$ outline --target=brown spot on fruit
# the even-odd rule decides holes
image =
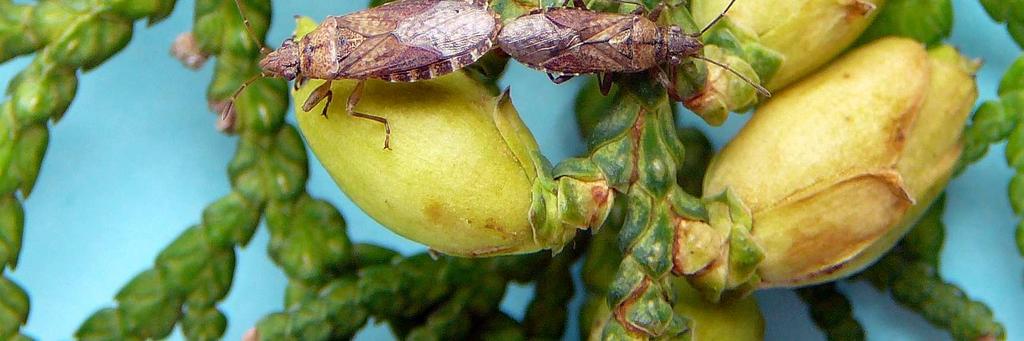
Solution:
[[[846,12],[846,20],[851,21],[857,20],[859,18],[865,16],[869,13],[876,9],[876,5],[870,2],[862,0],[849,0],[845,2]]]
[[[438,223],[442,222],[447,214],[446,210],[444,208],[443,204],[437,201],[429,201],[424,207],[423,211],[424,215],[427,219],[433,223]]]

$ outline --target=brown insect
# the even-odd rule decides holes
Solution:
[[[682,100],[675,87],[674,83],[677,66],[686,58],[700,59],[719,66],[735,74],[753,86],[763,95],[770,96],[768,91],[725,65],[708,59],[702,55],[704,45],[699,37],[719,21],[731,7],[735,0],[730,3],[723,13],[697,34],[687,34],[678,26],[659,27],[655,22],[664,7],[660,5],[647,16],[641,15],[644,7],[638,3],[639,9],[631,14],[606,13],[588,10],[583,0],[573,0],[575,8],[565,8],[569,0],[565,0],[562,8],[539,9],[513,20],[504,27],[498,37],[498,42],[501,49],[525,65],[546,72],[553,82],[560,84],[580,74],[597,74],[602,93],[607,94],[611,86],[610,73],[634,73],[652,70],[656,78],[668,91],[671,98],[676,101]],[[668,72],[662,70],[661,65],[667,62]],[[633,3],[625,0],[616,0],[620,2]]]
[[[308,111],[322,101],[328,101],[321,113],[325,118],[333,97],[331,80],[351,79],[360,81],[349,96],[346,109],[350,115],[383,123],[386,131],[384,149],[390,149],[390,127],[386,118],[358,112],[354,109],[360,98],[365,80],[376,79],[394,82],[411,82],[430,79],[453,72],[476,61],[494,46],[501,24],[497,14],[489,9],[486,0],[401,0],[342,16],[329,16],[314,30],[296,42],[293,37],[285,40],[280,48],[267,53],[259,63],[263,77],[276,77],[295,81],[296,89],[307,79],[320,79],[328,81],[315,89],[303,104],[303,110]],[[243,84],[233,97],[232,101],[255,78]],[[246,27],[251,35],[251,30],[246,19]],[[240,12],[242,5],[236,0]]]

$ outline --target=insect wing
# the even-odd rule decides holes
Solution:
[[[508,25],[502,35],[502,47],[519,61],[541,70],[573,74],[624,71],[631,70],[632,60],[632,49],[629,45],[635,18],[634,16],[604,13],[575,9],[554,9],[546,12],[525,16]]]
[[[420,12],[401,19],[394,28],[386,34],[367,39],[349,54],[360,58],[345,68],[343,74],[355,78],[377,78],[395,81],[411,81],[430,78],[454,71],[476,60],[491,48],[500,27],[496,16],[488,10],[464,1],[448,0],[440,0]]]
[[[367,37],[375,36],[389,33],[395,30],[401,21],[408,18],[424,12],[444,0],[401,0],[387,3],[383,5],[338,17],[334,17],[339,27],[347,29]]]

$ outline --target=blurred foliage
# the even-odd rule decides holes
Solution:
[[[911,38],[930,46],[940,43],[952,33],[954,14],[952,0],[887,0],[875,20],[859,38],[857,44],[858,45],[886,36],[901,36]]]
[[[979,0],[991,17],[996,21],[1006,24],[1007,30],[1020,47],[1024,47],[1024,2],[1017,0]]]

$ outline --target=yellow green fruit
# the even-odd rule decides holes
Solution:
[[[732,24],[759,39],[759,43],[781,54],[783,58],[782,63],[776,74],[765,84],[770,91],[780,89],[825,64],[852,44],[869,25],[877,12],[877,7],[884,5],[885,0],[793,0],[771,1],[740,1],[735,2],[727,15]],[[691,5],[692,12],[699,27],[708,24],[722,12],[731,0],[695,0]]]
[[[352,201],[377,221],[396,233],[443,253],[465,256],[480,256],[531,252],[550,247],[560,247],[561,240],[553,241],[537,236],[531,225],[530,214],[534,182],[543,166],[535,140],[519,118],[507,95],[494,97],[485,86],[460,72],[433,80],[411,83],[389,83],[369,80],[355,111],[386,118],[392,124],[391,150],[383,150],[384,130],[380,123],[347,115],[345,101],[355,86],[356,81],[335,81],[331,87],[335,97],[326,118],[320,115],[323,102],[305,113],[300,106],[321,81],[312,79],[294,93],[299,127],[318,160]],[[299,33],[311,26],[312,21],[300,20]]]
[[[968,114],[977,96],[973,73],[977,67],[947,46],[929,52],[919,43],[903,38],[884,38],[849,53],[826,68],[783,91],[759,108],[751,120],[711,163],[705,181],[706,193],[718,193],[730,187],[753,212],[753,237],[765,250],[765,258],[758,270],[764,286],[795,286],[827,281],[857,272],[889,250],[944,188],[962,150],[960,136]]]

